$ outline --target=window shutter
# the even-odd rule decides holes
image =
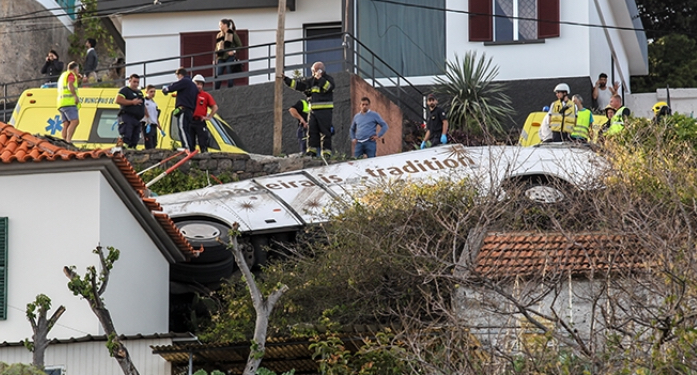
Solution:
[[[7,264],[8,242],[8,219],[5,217],[0,217],[0,320],[4,320],[7,319]]]
[[[556,37],[560,37],[560,28],[559,24],[560,18],[560,4],[559,0],[537,0],[538,16],[538,38],[541,39]]]
[[[492,41],[493,37],[492,0],[469,0],[469,41]]]

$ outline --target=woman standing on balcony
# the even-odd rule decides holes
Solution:
[[[41,70],[41,73],[46,75],[48,82],[53,83],[57,82],[59,76],[63,73],[64,63],[59,60],[59,57],[56,51],[52,49],[48,52],[45,63]]]
[[[219,77],[224,74],[227,70],[229,74],[239,71],[239,70],[232,68],[238,65],[233,65],[237,58],[235,49],[242,46],[241,40],[235,31],[236,30],[234,22],[230,19],[222,19],[219,23],[220,32],[216,35],[216,43],[215,48],[216,60],[212,63],[217,64],[216,77]],[[234,83],[232,79],[228,79],[227,83],[227,87],[233,87]],[[222,82],[216,79],[215,84],[215,89],[219,89]]]

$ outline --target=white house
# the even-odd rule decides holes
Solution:
[[[113,155],[104,150],[70,151],[0,123],[0,220],[2,231],[0,235],[0,344],[0,361],[31,362],[31,353],[11,345],[32,337],[33,332],[25,314],[26,305],[40,293],[51,297],[54,310],[62,304],[66,310],[48,337],[64,341],[74,338],[99,336],[105,333],[86,301],[73,295],[68,289],[63,267],[75,265],[79,274],[84,274],[86,267],[99,265],[99,258],[91,251],[97,246],[112,246],[120,250],[121,256],[114,266],[104,298],[118,332],[123,335],[149,335],[167,333],[169,326],[169,263],[184,261],[195,252],[153,199],[144,198],[145,185],[122,154]],[[94,341],[89,352],[84,346],[66,350],[66,346],[49,346],[46,365],[61,365],[72,373],[116,374],[120,372],[116,362],[108,354],[103,342]],[[167,338],[153,337],[133,353],[143,374],[166,374],[165,362],[150,359],[148,345],[167,343]],[[91,370],[84,367],[85,355],[90,357]]]
[[[327,33],[346,29],[398,71],[415,83],[430,84],[445,62],[468,51],[486,52],[500,68],[499,80],[523,80],[566,77],[582,77],[593,80],[603,71],[629,88],[629,76],[648,74],[647,42],[639,20],[635,1],[585,0],[580,1],[540,0],[424,0],[407,2],[360,0],[289,0],[285,24],[285,36],[288,40],[317,35],[317,28],[324,28]],[[126,42],[126,63],[178,56],[187,52],[186,34],[216,31],[219,18],[233,18],[238,29],[247,34],[247,46],[275,44],[278,1],[270,0],[251,2],[235,0],[185,1],[158,5],[146,0],[118,0],[101,4],[102,10],[119,9],[122,34]],[[181,63],[176,59],[148,66],[146,71],[173,70]],[[262,58],[275,53],[272,46],[250,50],[250,58]],[[287,49],[286,54],[292,55],[304,46],[299,44]],[[293,56],[286,59],[287,66],[304,56]],[[314,46],[305,46],[304,51],[310,51]],[[214,47],[206,44],[209,51]],[[267,61],[258,64],[266,66]]]

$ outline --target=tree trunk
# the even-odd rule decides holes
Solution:
[[[232,238],[232,249],[236,263],[243,274],[249,289],[256,315],[255,331],[252,345],[246,366],[243,375],[255,375],[262,360],[265,350],[265,344],[269,318],[274,306],[280,298],[288,289],[287,285],[282,285],[271,293],[268,298],[264,298],[263,294],[258,287],[241,251],[237,239],[237,234]],[[239,225],[235,224],[233,230],[237,230]]]
[[[107,308],[94,306],[91,308],[100,322],[107,336],[110,340],[107,345],[110,351],[110,353],[118,363],[125,375],[140,375],[133,363],[129,353],[126,347],[120,340],[113,324],[113,321]]]

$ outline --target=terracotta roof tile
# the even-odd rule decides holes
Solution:
[[[153,199],[145,197],[146,185],[136,173],[132,166],[122,154],[113,154],[108,150],[101,149],[82,151],[72,151],[53,144],[49,141],[19,130],[10,125],[0,122],[0,164],[8,164],[17,162],[22,163],[63,160],[80,160],[106,158],[111,159],[140,197],[147,208],[151,211],[158,222],[173,240],[179,250],[187,257],[196,256],[200,249],[195,250],[181,234],[179,230],[167,215],[158,211],[162,210],[159,204]]]
[[[475,261],[475,273],[481,276],[498,278],[519,276],[546,275],[558,275],[561,270],[565,273],[581,274],[593,271],[623,270],[632,270],[644,267],[646,260],[639,249],[635,238],[599,233],[583,233],[569,236],[557,233],[515,233],[492,233],[486,236]]]

